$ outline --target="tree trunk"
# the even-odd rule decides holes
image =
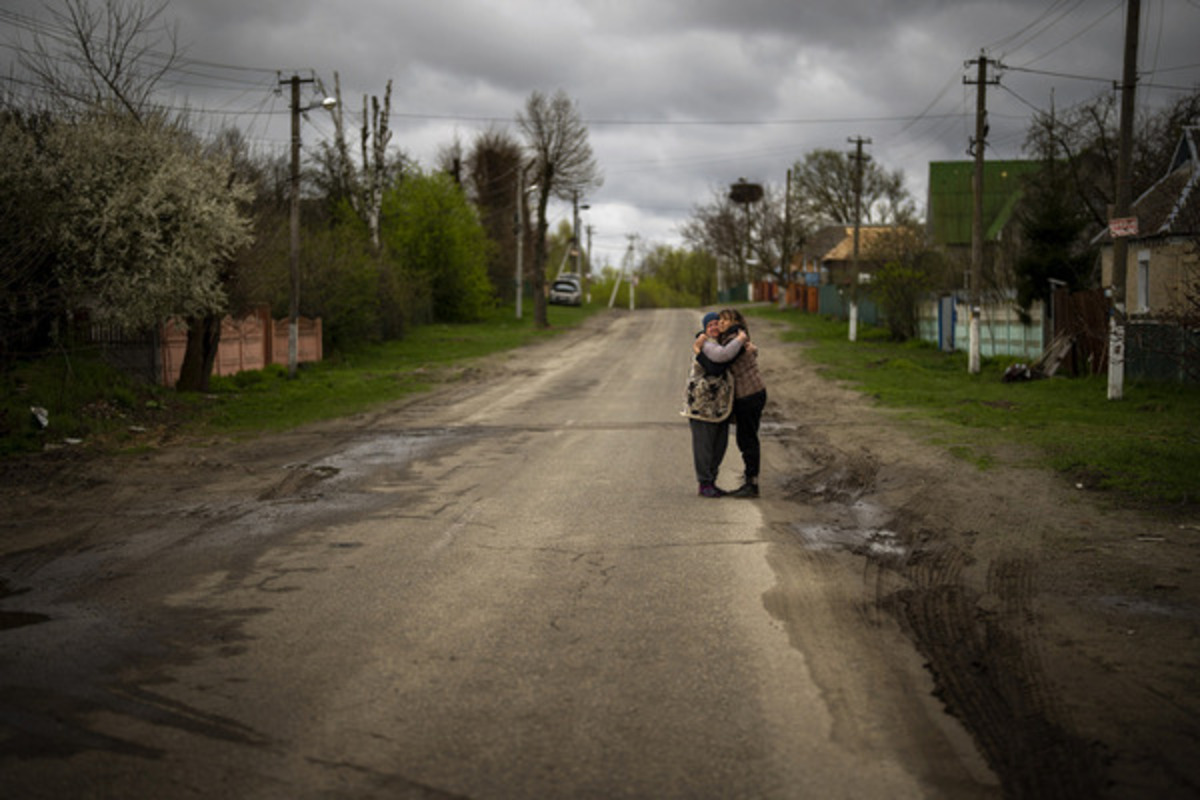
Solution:
[[[222,317],[213,313],[203,317],[187,319],[188,331],[186,348],[179,379],[176,385],[177,391],[207,392],[220,340]]]
[[[548,226],[546,218],[548,201],[552,190],[554,174],[554,164],[544,161],[542,169],[538,208],[537,235],[535,242],[535,259],[533,279],[533,287],[535,315],[535,327],[544,329],[549,327],[545,287],[546,241]]]

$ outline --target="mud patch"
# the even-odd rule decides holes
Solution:
[[[335,468],[326,466],[318,466],[314,467],[306,464],[299,465],[289,465],[284,468],[287,472],[286,476],[277,484],[265,490],[258,495],[257,499],[264,502],[305,495],[311,491],[316,485],[338,474],[339,470]]]
[[[917,551],[896,569],[905,586],[877,597],[877,604],[891,613],[909,633],[935,679],[938,697],[972,732],[982,752],[1004,783],[1007,796],[1029,798],[1097,797],[1103,795],[1103,750],[1072,733],[1075,727],[1045,673],[1033,599],[1036,595],[1036,563],[1029,559],[1017,558],[993,561],[987,575],[987,593],[980,594],[969,589],[959,574],[970,557],[950,546],[939,551]]]

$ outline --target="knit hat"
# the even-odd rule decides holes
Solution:
[[[719,314],[715,312],[710,312],[704,315],[702,327],[707,328],[708,324],[714,321],[720,320]]]

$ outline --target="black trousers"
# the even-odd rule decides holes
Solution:
[[[690,418],[695,475],[699,483],[715,483],[721,462],[727,449],[730,419],[717,423],[707,422]]]
[[[736,441],[744,463],[744,475],[747,481],[758,478],[761,462],[761,448],[758,433],[768,394],[765,389],[754,394],[735,400],[732,414],[736,427]]]

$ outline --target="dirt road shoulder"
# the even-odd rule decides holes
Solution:
[[[1089,494],[1042,470],[1009,466],[981,470],[950,455],[948,446],[930,442],[970,434],[907,419],[823,377],[804,359],[803,346],[774,343],[765,348],[769,435],[784,449],[786,470],[774,479],[796,506],[795,520],[775,519],[776,526],[816,548],[847,548],[864,558],[863,600],[897,618],[923,655],[945,705],[970,728],[982,752],[1013,795],[1025,797],[1191,797],[1200,792],[1200,768],[1192,757],[1200,731],[1200,582],[1195,569],[1200,553],[1200,526],[1181,520],[1113,507],[1112,499]]]

